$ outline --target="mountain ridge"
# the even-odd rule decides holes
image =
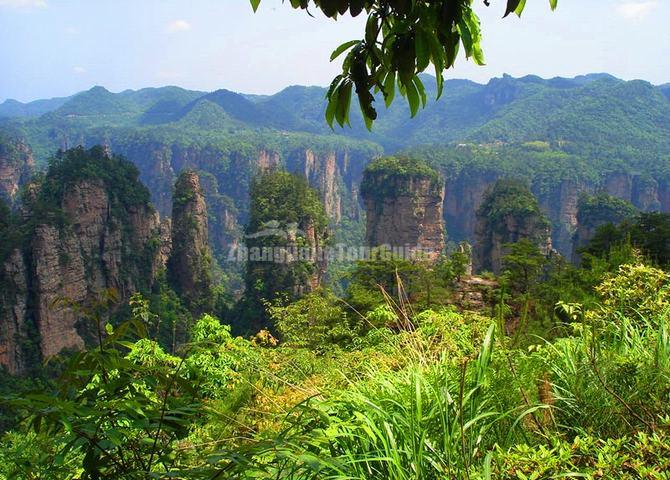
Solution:
[[[218,97],[223,92],[227,92],[257,105],[281,103],[284,97],[294,98],[293,93],[303,94],[308,91],[310,96],[325,96],[326,87],[316,86],[290,85],[273,94],[259,95],[233,91],[223,88],[208,92],[188,89],[173,85],[135,89],[128,89],[115,93],[108,90],[103,86],[97,85],[87,90],[81,91],[68,96],[22,102],[12,99],[7,99],[0,104],[0,118],[4,119],[21,118],[26,119],[38,117],[47,113],[54,112],[69,104],[63,111],[77,114],[76,107],[84,99],[101,101],[103,96],[108,96],[108,100],[116,99],[105,107],[112,107],[112,111],[103,109],[103,113],[113,113],[127,109],[134,110],[154,107],[158,101],[165,102],[165,94],[175,97],[180,95],[194,102],[205,97]],[[445,81],[445,92],[451,86],[461,86],[466,85],[484,87],[509,79],[526,84],[538,84],[555,88],[573,88],[603,79],[623,81],[607,73],[589,73],[571,78],[561,77],[544,78],[531,74],[516,78],[504,73],[502,77],[493,77],[486,84],[466,79],[449,79]],[[420,75],[424,81],[429,98],[434,98],[435,94],[434,77],[427,74]],[[667,96],[670,96],[670,84],[653,85]]]

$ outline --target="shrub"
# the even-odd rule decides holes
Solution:
[[[333,294],[325,291],[320,291],[307,295],[303,298],[286,306],[276,305],[269,307],[269,315],[284,340],[296,346],[322,350],[334,345],[346,346],[351,343],[353,339],[361,333],[361,322],[350,319]]]

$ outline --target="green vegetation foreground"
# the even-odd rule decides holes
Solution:
[[[558,305],[566,335],[553,341],[539,340],[522,349],[516,338],[507,336],[501,308],[496,318],[443,306],[415,312],[412,306],[388,296],[352,323],[344,304],[328,293],[316,292],[291,304],[270,308],[283,343],[264,331],[249,340],[231,337],[229,329],[207,314],[193,325],[190,342],[172,356],[146,334],[157,320],[148,302],[137,296],[132,299],[132,319],[116,327],[108,326],[98,347],[72,356],[51,393],[28,393],[12,400],[17,417],[27,419],[2,438],[0,478],[245,478],[318,479],[557,478],[665,478],[670,467],[670,443],[666,435],[670,420],[670,333],[668,327],[670,277],[663,271],[639,262],[621,265],[614,273],[606,274],[595,290],[598,302],[592,309],[566,302]],[[95,308],[89,313],[94,324],[101,325],[97,312]]]

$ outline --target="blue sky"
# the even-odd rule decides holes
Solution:
[[[364,20],[345,17],[336,22],[320,17],[315,19],[276,0],[263,0],[259,12],[253,15],[247,0],[0,0],[0,99],[13,98],[23,101],[67,95],[98,85],[117,91],[153,86],[175,85],[208,91],[223,88],[250,93],[273,93],[291,84],[326,85],[339,69],[339,64],[328,62],[330,52],[341,42],[360,37]],[[670,82],[670,0],[559,0],[559,9],[551,14],[546,0],[530,0],[523,18],[501,18],[505,0],[491,0],[491,7],[485,7],[482,0],[475,0],[475,8],[482,19],[487,66],[481,68],[463,60],[446,76],[484,81],[504,73],[520,76],[531,73],[546,77],[575,75],[592,72],[608,72],[625,79],[641,78],[656,84]]]

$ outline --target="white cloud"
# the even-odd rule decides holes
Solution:
[[[167,28],[169,32],[182,32],[191,30],[191,24],[187,21],[182,19],[178,19],[173,21],[169,23]]]
[[[72,68],[74,73],[79,75],[83,74],[87,72],[86,68],[85,68],[81,66],[76,66]]]
[[[626,19],[635,21],[642,20],[658,6],[658,1],[654,0],[648,1],[638,1],[621,3],[617,8],[617,13]]]
[[[42,8],[47,6],[46,0],[0,0],[0,7],[19,8]]]

